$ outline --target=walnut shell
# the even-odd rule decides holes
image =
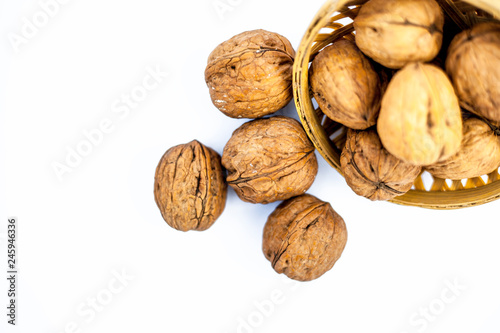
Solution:
[[[196,141],[176,146],[171,148],[164,154],[157,167],[155,177],[154,192],[155,200],[165,221],[172,227],[178,230],[185,231],[193,230],[202,231],[209,228],[223,212],[226,200],[227,186],[224,180],[224,175],[219,155],[213,150]]]
[[[347,183],[356,194],[363,196],[373,201],[380,200],[389,200],[404,194],[411,189],[415,180],[419,175],[421,171],[421,167],[407,163],[391,155],[387,150],[383,148],[378,135],[375,130],[358,131],[349,129],[347,135],[347,140],[341,156],[341,169]]]
[[[372,65],[352,41],[342,39],[325,48],[315,58],[312,63],[310,75],[310,82],[314,97],[327,117],[348,127],[356,129],[365,129],[375,125],[380,108],[381,90],[379,78]]]
[[[228,172],[227,181],[241,199],[247,202],[264,204],[280,200],[284,200],[303,193],[312,185],[318,170],[318,166],[315,154],[315,148],[309,140],[300,123],[294,119],[281,116],[277,116],[266,119],[260,119],[248,122],[244,124],[234,132],[224,149],[221,162]]]
[[[455,180],[478,177],[489,174],[497,169],[500,165],[500,139],[497,133],[485,122],[476,118],[470,118],[464,121],[462,145],[458,153],[444,161],[427,167],[426,170],[436,177]]]
[[[347,230],[342,217],[335,212],[329,203],[320,200],[312,195],[304,194],[281,203],[269,217],[264,228],[263,239],[263,251],[265,256],[271,263],[274,270],[278,273],[283,273],[291,279],[302,281],[308,281],[316,279],[332,268],[343,252],[347,241]]]
[[[382,104],[378,122],[378,133],[385,148],[396,157],[414,165],[429,165],[446,159],[456,153],[460,147],[462,139],[462,121],[460,107],[452,85],[444,72],[433,65],[414,63],[406,66],[393,77],[382,100]]]
[[[446,69],[452,81],[461,102],[465,104],[467,109],[472,111],[488,119],[500,122],[500,23],[494,23],[490,22],[476,25],[470,30],[463,31],[454,38],[448,50],[448,56],[446,60]]]
[[[213,104],[222,112],[231,118],[258,118],[275,112],[286,106],[293,97],[292,84],[292,69],[295,55],[295,51],[289,41],[281,35],[263,30],[252,30],[235,36],[216,47],[214,51],[210,54],[205,72],[205,78]]]
[[[354,20],[354,27],[356,31],[356,43],[363,53],[384,66],[395,69],[400,68],[411,62],[427,62],[436,57],[441,48],[443,37],[444,15],[439,5],[433,0],[370,0],[361,7],[359,14]]]

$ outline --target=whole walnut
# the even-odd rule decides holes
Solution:
[[[280,200],[284,200],[303,193],[312,185],[318,170],[318,166],[315,154],[315,149],[299,122],[291,118],[277,116],[272,118],[254,120],[244,124],[234,132],[224,149],[222,157],[222,164],[228,170],[227,182],[236,192],[240,199],[247,202],[264,204]]]
[[[308,281],[316,279],[331,269],[340,257],[345,247],[347,240],[347,230],[342,217],[335,212],[329,203],[320,200],[312,195],[304,194],[281,203],[269,217],[264,228],[263,239],[263,251],[265,256],[271,263],[274,270],[278,273],[283,273],[291,279],[302,281]]]
[[[275,112],[286,106],[293,97],[292,84],[292,69],[295,55],[295,51],[289,41],[281,35],[263,30],[252,30],[235,36],[216,47],[214,51],[210,54],[205,72],[205,79],[208,86],[213,104],[222,112],[231,118],[258,118]]]
[[[436,66],[420,63],[413,63],[406,66],[393,77],[382,100],[382,104],[377,126],[379,135],[383,145],[388,151],[396,157],[414,165],[429,165],[447,159],[459,150],[462,139],[462,120],[460,107],[452,85],[444,72]]]
[[[421,171],[421,167],[407,163],[391,155],[382,145],[376,130],[372,129],[363,131],[358,131],[349,129],[347,135],[347,140],[341,156],[341,169],[347,183],[356,194],[363,196],[371,200],[389,200],[404,194],[411,189],[415,180],[419,175]]]
[[[224,175],[219,154],[195,140],[185,144],[178,145],[169,149],[163,156],[156,169],[154,189],[155,200],[165,221],[173,228],[183,231],[195,230],[200,231],[208,229],[223,212],[226,200],[227,186],[224,180]]]
[[[380,108],[381,92],[381,87],[378,75],[369,61],[356,46],[352,41],[341,39],[321,51],[312,62],[310,74],[310,82],[314,97],[327,117],[348,127],[356,129],[365,129],[375,125]]]
[[[488,123],[476,118],[470,118],[464,121],[462,145],[458,153],[444,161],[433,165],[426,168],[431,174],[439,178],[455,180],[478,177],[488,174],[498,169],[500,165],[500,131],[492,129]]]
[[[370,0],[361,7],[359,14],[354,20],[354,27],[356,31],[356,43],[363,53],[384,66],[395,69],[400,68],[411,62],[427,62],[436,57],[441,48],[443,37],[444,15],[438,3],[433,0]]]
[[[465,104],[467,109],[472,111],[488,119],[495,121],[500,121],[500,23],[494,22],[477,24],[472,29],[464,31],[457,35],[453,40],[448,51],[448,56],[446,60],[446,69],[452,81],[461,102]]]

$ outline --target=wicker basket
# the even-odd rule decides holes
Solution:
[[[328,0],[318,13],[308,28],[302,40],[296,55],[294,66],[293,80],[294,98],[300,119],[308,135],[320,153],[330,165],[340,172],[340,155],[345,142],[346,128],[326,117],[313,101],[309,86],[308,77],[309,64],[317,53],[327,45],[340,38],[355,39],[352,21],[356,16],[360,7],[368,0]],[[436,178],[425,172],[416,179],[412,190],[402,196],[396,198],[391,201],[398,204],[435,209],[454,209],[468,207],[483,204],[500,198],[500,176],[498,170],[484,177],[454,181]],[[448,21],[453,23],[457,31],[463,30],[480,21],[500,18],[500,0],[468,0],[464,1],[448,0],[438,0],[446,15]],[[424,180],[430,179],[428,186],[424,186]]]

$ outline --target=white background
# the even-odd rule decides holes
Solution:
[[[275,273],[261,251],[262,230],[267,217],[278,204],[256,205],[241,202],[230,189],[225,212],[209,231],[181,233],[170,228],[162,219],[153,198],[154,171],[159,160],[168,147],[197,139],[221,153],[232,132],[245,121],[227,118],[212,106],[204,79],[205,60],[216,45],[240,32],[260,28],[277,32],[289,38],[295,48],[323,1],[215,0],[180,1],[138,0],[70,0],[15,52],[8,37],[22,32],[25,16],[30,22],[41,9],[39,2],[32,0],[1,0],[0,5],[0,120],[1,150],[0,279],[0,332],[60,333],[65,332],[245,332],[358,332],[411,333],[415,332],[500,333],[500,224],[498,213],[500,202],[458,211],[432,211],[370,201],[356,196],[318,154],[320,167],[316,181],[309,192],[330,203],[346,222],[350,238],[344,253],[333,269],[318,280],[307,283],[294,283]],[[14,328],[6,325],[6,227],[8,215],[19,217],[19,290],[18,325]],[[58,179],[52,164],[65,162],[69,150],[86,141],[83,132],[97,128],[103,119],[109,119],[114,127],[71,172]],[[113,104],[141,84],[149,66],[169,73],[168,77],[127,115],[113,112]],[[229,4],[231,10],[219,15],[213,6],[218,3]],[[124,273],[131,279],[121,284],[114,275]],[[293,104],[280,113],[296,117]],[[447,287],[451,282],[466,288],[453,292]],[[278,302],[270,306],[272,292],[280,296]],[[418,314],[430,307],[430,320]],[[92,310],[92,299],[105,303]]]

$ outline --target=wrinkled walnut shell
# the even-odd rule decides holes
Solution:
[[[260,119],[245,123],[234,132],[224,149],[222,157],[222,164],[228,170],[227,182],[242,200],[247,202],[264,204],[280,200],[284,200],[303,193],[312,185],[318,170],[314,147],[308,138],[300,123],[294,119],[281,116],[277,116],[266,119]]]
[[[278,34],[262,30],[252,30],[235,36],[221,44],[210,54],[205,72],[205,78],[213,104],[222,112],[232,118],[258,118],[275,112],[286,106],[293,97],[292,84],[292,70],[295,54],[292,46],[286,38]]]
[[[499,122],[500,119],[500,23],[494,23],[490,22],[476,25],[470,30],[463,31],[454,38],[448,50],[448,56],[446,60],[446,69],[452,81],[460,100],[468,110],[472,111],[488,119]]]
[[[380,138],[385,148],[396,157],[410,163],[423,166],[432,164],[444,160],[458,152],[462,139],[462,120],[460,106],[452,85],[444,72],[433,65],[414,63],[406,66],[394,75],[382,100],[382,104],[377,126]]]
[[[383,147],[375,130],[357,131],[349,129],[347,136],[347,141],[341,156],[341,169],[347,183],[356,194],[363,196],[371,200],[389,200],[404,194],[411,189],[415,180],[419,175],[421,171],[421,167],[407,163],[393,156]]]
[[[426,168],[434,176],[445,179],[459,180],[469,178],[473,178],[488,174],[496,170],[500,165],[500,133],[497,128],[497,133],[485,122],[476,118],[471,118],[464,121],[463,134],[464,134],[461,147],[458,153],[444,161]]]
[[[435,0],[370,0],[361,7],[359,14],[354,20],[354,27],[356,31],[356,43],[363,53],[384,66],[395,69],[401,68],[410,62],[427,62],[436,57],[441,48],[443,36],[444,16],[440,7]]]
[[[176,146],[169,149],[163,156],[156,169],[154,191],[155,200],[165,221],[173,228],[183,231],[195,230],[200,231],[208,229],[223,212],[226,200],[227,186],[224,180],[224,175],[219,156],[216,152],[195,140],[189,143]]]
[[[359,129],[365,129],[375,125],[380,108],[381,94],[381,86],[379,78],[372,65],[352,41],[341,39],[321,51],[312,62],[310,76],[310,82],[314,97],[327,117],[350,128]]]
[[[312,195],[304,194],[281,203],[269,217],[265,226],[263,236],[263,251],[265,256],[271,263],[274,270],[278,273],[283,273],[291,279],[302,281],[308,281],[316,279],[332,268],[343,252],[347,241],[347,230],[343,219],[333,209],[329,203],[320,200]]]

